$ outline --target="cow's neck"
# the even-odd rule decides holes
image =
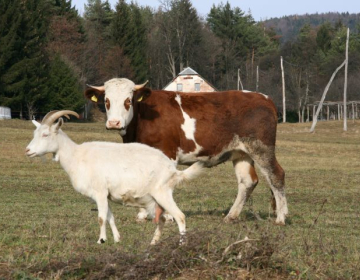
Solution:
[[[123,138],[123,142],[126,143],[137,142],[136,136],[137,136],[136,130],[137,132],[138,118],[138,114],[139,110],[138,109],[139,103],[135,102],[133,110],[134,110],[133,114],[133,118],[130,122],[126,129],[126,134],[121,138]]]

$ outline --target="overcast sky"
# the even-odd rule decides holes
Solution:
[[[252,15],[256,21],[267,19],[274,17],[279,17],[287,15],[292,15],[296,14],[300,15],[308,13],[310,14],[314,13],[339,12],[360,13],[360,0],[303,0],[299,1],[291,0],[229,0],[231,7],[238,7],[247,13],[250,9]],[[198,12],[200,16],[206,16],[209,12],[213,4],[217,5],[222,2],[225,3],[228,1],[202,0],[192,0],[191,2]],[[137,0],[136,2],[141,6],[149,6],[154,8],[158,8],[161,5],[159,0]],[[88,2],[87,0],[73,0],[72,3],[76,7],[81,15],[84,11],[84,4]],[[118,1],[116,0],[109,0],[113,8]]]

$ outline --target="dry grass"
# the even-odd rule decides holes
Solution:
[[[0,121],[0,279],[109,279],[287,279],[358,279],[360,274],[360,183],[360,122],[349,123],[349,132],[343,133],[341,122],[320,122],[314,134],[308,134],[309,124],[279,124],[278,131],[277,156],[286,173],[287,194],[290,213],[287,227],[274,226],[269,201],[269,189],[261,176],[260,183],[235,224],[224,224],[222,220],[236,197],[236,181],[230,162],[208,170],[204,176],[179,188],[175,194],[175,199],[186,215],[189,237],[186,246],[177,247],[178,233],[176,224],[167,224],[161,243],[153,248],[148,246],[155,228],[151,222],[140,224],[135,223],[136,210],[111,203],[122,239],[120,244],[113,245],[111,231],[108,232],[109,242],[101,246],[96,243],[98,234],[97,213],[91,210],[96,205],[73,190],[65,173],[57,163],[52,162],[50,158],[30,160],[24,156],[24,148],[32,137],[33,126],[29,121]],[[103,123],[66,123],[63,130],[77,142],[98,140],[105,141],[120,141],[118,133],[106,131]],[[234,245],[224,254],[225,247],[247,237],[255,240]],[[264,220],[258,220],[253,213],[257,214]]]

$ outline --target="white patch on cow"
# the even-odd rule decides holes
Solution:
[[[196,126],[196,120],[190,117],[182,108],[181,98],[178,94],[175,99],[178,103],[182,112],[184,120],[184,122],[181,126],[181,127],[184,132],[187,139],[192,140],[196,143],[194,135],[195,134]]]
[[[192,118],[183,110],[180,95],[176,95],[175,99],[177,103],[178,103],[182,113],[184,119],[184,123],[180,126],[184,132],[187,139],[192,140],[195,144],[195,150],[187,154],[183,153],[182,149],[179,148],[177,154],[177,161],[182,162],[192,162],[197,161],[196,156],[200,151],[203,148],[196,142],[195,138],[196,124],[196,119]]]
[[[263,96],[267,99],[269,98],[268,95],[266,95],[262,93],[259,92],[257,93]]]
[[[268,95],[262,94],[264,93],[257,92],[246,90],[242,90],[243,93],[255,93],[259,94],[263,96],[267,99],[269,98]]]

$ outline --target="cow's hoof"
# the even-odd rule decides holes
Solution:
[[[285,226],[285,221],[275,221],[275,224],[281,226]]]
[[[171,223],[174,222],[174,218],[169,214],[164,214],[163,217],[165,218],[165,222],[167,223]]]
[[[227,216],[224,218],[224,222],[229,224],[234,223],[237,221],[237,218],[231,217],[232,216]]]

